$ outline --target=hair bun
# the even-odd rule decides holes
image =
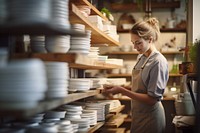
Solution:
[[[149,18],[146,22],[153,26],[159,25],[159,21],[155,18]]]

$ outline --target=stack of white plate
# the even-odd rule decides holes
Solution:
[[[92,87],[90,88],[100,88],[101,86],[101,84],[99,83],[101,79],[97,78],[90,78],[90,79],[92,82]]]
[[[81,24],[73,24],[72,23],[71,28],[73,31],[81,32],[85,32],[85,25]]]
[[[30,60],[25,60],[11,61],[8,65],[4,67],[0,67],[0,104],[0,108],[5,109],[21,109],[32,108],[36,106],[37,106],[38,101],[44,99],[45,95],[45,91],[47,90],[46,77],[45,67],[43,62],[41,60],[37,59],[28,59]]]
[[[71,133],[75,132],[73,126],[69,120],[65,120],[58,123],[58,133]],[[77,132],[77,129],[76,130]]]
[[[6,9],[6,0],[0,0],[0,25],[4,23],[6,19],[7,14]]]
[[[68,91],[70,92],[81,91],[88,91],[92,85],[92,83],[90,79],[78,78],[73,78],[75,79],[72,78],[70,79],[69,80],[69,87]]]
[[[47,53],[45,46],[45,36],[30,36],[30,47],[32,52],[39,53]]]
[[[97,124],[97,110],[84,110],[82,112],[84,113],[81,114],[81,118],[85,118],[89,119],[90,126],[92,126],[96,124]]]
[[[105,104],[99,103],[86,103],[86,105],[85,109],[88,110],[96,110],[97,112],[97,121],[101,121],[105,120]]]
[[[86,17],[88,17],[91,13],[91,8],[88,6],[84,5],[80,5],[78,6],[77,6],[81,13]]]
[[[46,118],[47,120],[50,119],[48,120],[55,119],[59,119],[60,121],[61,118],[65,118],[66,111],[47,111],[44,116],[44,122]]]
[[[82,132],[80,133],[84,132],[87,133],[87,132],[90,127],[90,123],[89,119],[85,118],[80,118],[82,119],[73,119],[70,121],[74,124],[78,124],[78,128],[79,126],[78,131],[78,132]]]
[[[48,22],[50,18],[50,9],[51,11],[50,2],[52,1],[46,0],[39,1],[31,0],[9,0],[7,6],[8,4],[9,13],[11,22],[17,24],[32,24],[40,22]]]
[[[57,126],[53,126],[39,125],[40,126],[31,127],[26,130],[26,133],[57,133],[58,131]]]
[[[91,39],[91,31],[87,30],[86,31],[86,35],[81,37],[73,36],[72,35],[70,42],[71,40],[71,44],[70,48],[69,53],[77,53],[88,54],[90,49]]]
[[[99,47],[90,47],[90,48],[89,52],[88,57],[93,59],[98,60],[99,52]]]
[[[27,119],[27,122],[34,123],[41,123],[43,119],[44,115],[45,114],[37,114]]]
[[[56,35],[58,36],[46,36],[45,43],[46,46],[45,46],[48,52],[53,53],[67,53],[70,47],[70,36],[68,35],[62,35],[64,36],[60,35]]]
[[[64,105],[63,104],[62,109],[66,110],[66,114],[65,118],[70,120],[73,119],[79,119],[82,117],[80,116],[82,113],[82,109],[83,111],[82,106],[74,105]]]
[[[69,17],[69,13],[68,0],[53,0],[52,3],[52,11],[51,9],[52,21],[53,25],[57,28],[64,29],[70,29]]]
[[[45,65],[46,65],[47,77],[48,81],[48,85],[47,98],[59,98],[66,97],[68,93],[68,87],[69,71],[68,64],[64,62],[46,62]]]

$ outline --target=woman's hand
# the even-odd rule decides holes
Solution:
[[[110,85],[109,87],[105,87],[103,91],[104,94],[111,94],[116,95],[114,94],[122,93],[122,92],[125,88],[118,86],[113,86],[111,87]]]

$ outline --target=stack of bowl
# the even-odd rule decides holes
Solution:
[[[45,46],[45,36],[30,36],[30,47],[32,52],[37,53],[47,53]]]
[[[0,108],[3,109],[25,109],[32,108],[36,106],[40,100],[44,99],[46,90],[47,90],[46,77],[46,73],[44,64],[41,60],[37,59],[30,59],[28,60],[24,60],[12,61],[8,63],[9,64],[4,67],[0,67],[0,87],[1,85],[0,92],[0,104],[1,104]]]
[[[18,1],[9,0],[7,4],[8,8],[7,8],[9,12],[10,22],[15,25],[29,25],[41,23],[45,23],[49,21],[50,19],[50,12],[51,8],[50,6],[51,4],[49,0],[36,1],[34,0],[16,0]]]
[[[52,6],[51,15],[52,23],[54,26],[54,27],[62,29],[70,29],[69,16],[69,9],[68,4],[69,6],[68,2],[70,1],[66,0],[53,0],[52,2]]]
[[[91,39],[91,32],[90,30],[86,30],[86,35],[84,36],[79,37],[77,36],[72,36],[70,42],[71,40],[71,44],[70,48],[69,53],[88,54],[90,49]]]
[[[45,42],[45,46],[48,52],[53,53],[67,53],[70,47],[70,36],[68,35],[62,35],[64,36],[60,35],[55,36],[51,35],[53,36],[46,36]]]
[[[48,83],[47,98],[59,98],[66,97],[68,93],[68,84],[69,74],[69,70],[68,63],[62,62],[45,62],[47,74]]]

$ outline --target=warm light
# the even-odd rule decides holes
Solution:
[[[174,87],[170,88],[171,91],[175,92],[177,89]]]

